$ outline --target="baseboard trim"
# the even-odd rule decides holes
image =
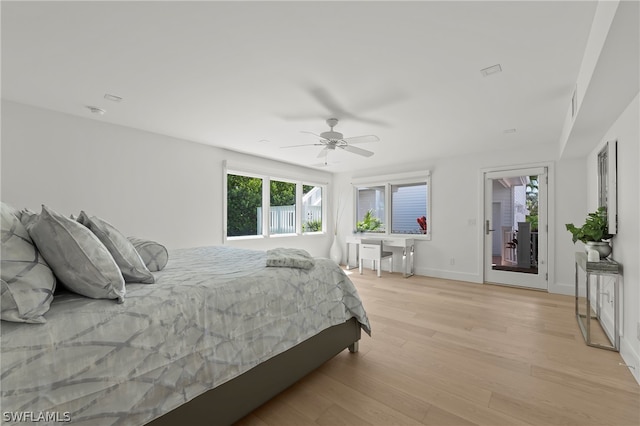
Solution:
[[[575,283],[568,284],[566,283],[559,283],[550,283],[548,289],[548,293],[561,294],[566,295],[575,296]],[[585,289],[579,288],[580,296],[584,297],[586,293]]]
[[[452,280],[469,282],[474,283],[483,283],[482,276],[476,273],[469,273],[453,271],[449,270],[445,270],[426,268],[420,268],[416,267],[415,270],[416,275],[426,276],[430,277],[448,279]]]
[[[620,342],[621,347],[620,350],[620,354],[624,362],[628,367],[629,371],[633,376],[638,384],[640,385],[640,357],[638,353],[634,350],[632,346],[623,335]],[[625,368],[622,365],[621,368]]]

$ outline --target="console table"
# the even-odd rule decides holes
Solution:
[[[361,238],[368,239],[381,240],[383,243],[383,247],[399,248],[403,248],[402,267],[403,277],[407,278],[414,275],[414,244],[415,240],[412,238],[397,237],[391,236],[380,237],[367,235],[368,236],[348,236],[346,239],[347,256],[346,261],[346,269],[351,269],[352,267],[350,261],[350,244],[356,244],[356,265],[359,261],[359,246]]]
[[[612,260],[603,259],[597,262],[589,262],[585,252],[575,252],[575,310],[576,318],[584,339],[587,345],[603,349],[615,351],[619,351],[620,347],[619,322],[619,277],[622,272],[622,265]],[[595,343],[592,341],[591,330],[591,320],[594,319],[600,322],[600,301],[601,293],[600,289],[602,276],[613,276],[615,281],[614,284],[614,301],[613,305],[614,317],[614,327],[613,336],[610,336],[602,326],[611,345]],[[579,269],[585,272],[586,300],[586,311],[583,315],[579,310]],[[592,315],[591,308],[590,276],[596,276],[596,298],[595,315]]]

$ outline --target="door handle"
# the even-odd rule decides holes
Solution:
[[[492,231],[495,231],[495,229],[490,229],[490,222],[491,221],[487,220],[485,222],[485,229],[486,235],[490,235],[488,234]]]

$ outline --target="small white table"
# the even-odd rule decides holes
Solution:
[[[368,239],[381,240],[383,243],[383,247],[398,248],[403,248],[402,267],[403,277],[407,278],[414,275],[414,248],[415,240],[412,238],[389,236],[382,236],[368,235],[364,236],[356,235],[346,237],[346,246],[347,252],[346,265],[346,269],[351,269],[352,267],[350,260],[350,244],[356,244],[356,269],[359,262],[359,246],[361,238]]]

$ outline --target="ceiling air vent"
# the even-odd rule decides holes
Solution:
[[[480,71],[483,76],[486,77],[490,75],[499,73],[503,70],[502,69],[500,64],[497,64],[490,67],[485,68],[481,70]]]

